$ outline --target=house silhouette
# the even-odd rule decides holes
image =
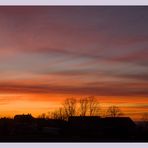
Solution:
[[[33,118],[31,114],[23,114],[21,115],[15,115],[14,117],[14,121],[17,122],[22,122],[26,123],[31,122],[34,120],[34,116]]]
[[[135,126],[136,126],[134,122],[128,117],[108,117],[102,118],[98,116],[71,116],[73,117],[69,117],[68,122],[68,133],[72,135],[89,136],[108,137],[110,138],[117,137],[115,138],[120,137],[128,137],[133,135],[133,131],[135,130]]]
[[[35,132],[36,132],[36,128],[37,130],[35,120],[34,116],[33,118],[31,114],[22,114],[20,115],[15,115],[14,118],[14,124],[13,133],[16,135],[23,136],[31,134]]]

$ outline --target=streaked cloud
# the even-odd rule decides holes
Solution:
[[[45,95],[62,95],[62,99],[63,101],[63,96],[76,94],[77,95],[92,95],[108,97],[113,101],[113,97],[127,97],[133,101],[133,97],[143,97],[143,101],[146,102],[148,95],[148,59],[148,28],[147,30],[148,22],[148,8],[140,6],[138,7],[96,7],[98,6],[90,7],[53,7],[48,6],[44,7],[26,7],[0,7],[0,94],[6,94],[11,95],[18,94],[25,95],[36,95],[40,96]],[[11,103],[7,99],[0,96],[0,104]],[[12,100],[18,100],[22,97],[12,97]],[[33,96],[31,97],[31,100],[35,100]],[[41,101],[43,99],[37,99]]]

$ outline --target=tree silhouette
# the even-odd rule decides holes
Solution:
[[[89,98],[88,96],[88,104],[89,116],[93,116],[98,115],[100,109],[99,104],[97,100],[94,96],[90,96]]]
[[[76,115],[76,104],[77,102],[75,98],[68,98],[64,101],[63,106],[64,112],[67,119],[69,118],[67,117],[74,116]]]
[[[65,111],[63,107],[58,108],[60,109],[54,111],[54,112],[51,113],[51,118],[54,119],[66,120],[66,116]]]
[[[118,117],[122,115],[122,113],[120,109],[118,108],[120,107],[114,106],[110,106],[107,110],[107,116],[112,117]]]
[[[45,113],[42,113],[42,114],[37,117],[39,118],[44,119],[48,118],[47,117]]]
[[[89,108],[89,102],[88,98],[81,98],[79,101],[80,107],[79,112],[80,110],[80,116],[86,116],[87,113]]]

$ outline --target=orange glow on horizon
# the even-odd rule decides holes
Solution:
[[[53,95],[45,94],[1,94],[0,97],[1,102],[0,115],[2,117],[6,116],[7,117],[14,117],[14,115],[19,114],[25,114],[30,113],[35,117],[42,114],[42,113],[46,113],[51,112],[55,110],[61,106],[64,99],[71,97],[74,97],[78,99],[83,96],[77,95],[61,95],[51,94]],[[96,96],[100,104],[102,114],[104,114],[109,106],[114,105],[118,106],[122,111],[124,114],[124,116],[129,116],[133,119],[135,120],[139,120],[142,116],[143,113],[148,112],[148,109],[145,107],[144,106],[148,104],[147,98],[137,97],[133,99],[129,99],[129,97],[114,97]]]

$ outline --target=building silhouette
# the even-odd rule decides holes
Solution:
[[[112,138],[117,138],[117,137],[121,138],[128,137],[132,137],[134,131],[136,126],[134,122],[128,117],[108,117],[102,118],[98,116],[72,116],[74,117],[69,117],[68,122],[68,134],[79,136],[92,137],[90,136],[99,137],[105,138],[103,137]]]

